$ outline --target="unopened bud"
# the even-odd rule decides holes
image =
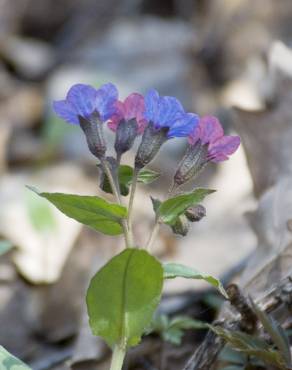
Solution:
[[[103,125],[101,121],[97,112],[93,112],[89,118],[84,118],[78,115],[79,122],[82,129],[86,137],[88,147],[91,153],[99,159],[104,157],[106,150],[106,143],[104,139],[103,130]]]
[[[188,208],[186,212],[185,211],[185,215],[189,221],[193,222],[197,222],[201,220],[202,218],[206,216],[206,211],[205,207],[199,204],[198,205]]]
[[[207,145],[202,145],[199,140],[195,145],[189,145],[184,156],[181,161],[175,174],[174,179],[175,184],[181,185],[187,182],[201,171],[207,162],[207,158],[208,150]]]
[[[186,236],[189,230],[189,222],[185,215],[182,215],[178,217],[174,225],[171,226],[172,230],[174,233],[182,236]]]
[[[167,133],[169,129],[168,127],[157,128],[150,122],[146,128],[143,134],[141,143],[138,149],[135,160],[135,167],[140,169],[152,161],[158,152],[163,143],[167,142]]]

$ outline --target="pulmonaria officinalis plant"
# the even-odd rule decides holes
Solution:
[[[155,240],[161,224],[169,225],[172,231],[181,235],[186,235],[191,222],[196,222],[205,216],[205,208],[200,204],[207,195],[213,193],[210,189],[196,188],[188,192],[179,192],[179,187],[194,177],[207,163],[224,161],[238,148],[240,141],[237,136],[224,136],[223,130],[217,118],[209,116],[201,118],[196,114],[186,112],[180,102],[174,97],[160,96],[156,90],[150,90],[144,97],[136,93],[131,94],[123,101],[119,101],[117,88],[109,83],[97,89],[88,85],[78,84],[71,87],[65,100],[54,102],[54,109],[57,115],[69,123],[79,125],[84,132],[90,152],[98,158],[103,180],[101,185],[102,189],[113,194],[115,202],[110,202],[96,195],[85,196],[70,194],[41,192],[31,187],[38,195],[47,199],[66,215],[102,233],[109,235],[124,235],[125,245],[124,251],[114,257],[93,276],[88,289],[86,299],[90,326],[94,335],[101,336],[113,350],[111,370],[121,370],[127,348],[139,343],[160,301],[164,280],[179,277],[190,279],[202,279],[214,286],[226,297],[226,292],[219,281],[212,276],[198,272],[193,266],[189,267],[173,263],[161,263],[151,253],[151,248]],[[149,184],[160,175],[144,167],[152,161],[166,141],[184,137],[188,139],[188,148],[174,175],[173,184],[164,200],[152,198],[154,213],[154,227],[145,245],[137,246],[133,236],[133,205],[137,183]],[[137,150],[133,167],[121,163],[122,155],[132,147],[134,142],[140,135],[141,140]],[[115,158],[106,156],[107,144],[104,135],[106,124],[115,134]],[[130,193],[127,205],[123,197]]]

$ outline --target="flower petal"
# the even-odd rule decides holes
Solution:
[[[95,109],[96,89],[89,85],[81,84],[76,84],[71,87],[67,95],[67,102],[71,104],[75,111],[77,115],[79,115],[85,118],[89,116]]]
[[[138,116],[143,116],[145,109],[144,99],[142,95],[137,93],[133,93],[127,97],[124,102],[125,114],[124,118],[127,120],[130,120],[137,117]]]
[[[160,127],[171,127],[171,126],[178,118],[182,118],[184,111],[182,106],[179,101],[175,98],[173,97],[166,96],[160,98],[159,101],[157,113],[155,120],[156,125]]]
[[[225,136],[219,139],[211,145],[209,147],[208,155],[213,162],[220,162],[225,160],[228,159],[228,156],[234,153],[238,148],[240,144],[240,140],[239,136]]]
[[[153,89],[150,89],[145,96],[145,118],[149,121],[154,122],[156,118],[158,107],[159,99],[159,95],[157,91]]]
[[[114,114],[115,114],[116,108],[116,104],[118,97],[118,91],[114,84],[109,83],[102,85],[97,91],[96,89],[95,102],[95,108],[99,113],[102,121],[106,121],[107,120]]]
[[[65,100],[61,100],[59,101],[54,101],[53,104],[53,108],[56,114],[61,118],[67,122],[73,124],[79,124],[78,116],[77,115],[73,106]]]
[[[189,144],[194,145],[195,145],[198,140],[200,139],[201,135],[201,125],[198,123],[193,129],[190,133],[188,137],[188,140]]]
[[[124,119],[125,113],[125,108],[123,102],[119,101],[116,101],[115,106],[115,112],[110,118],[108,122],[108,126],[111,130],[115,132],[121,120]]]
[[[198,125],[199,121],[199,117],[197,114],[191,113],[186,113],[180,118],[176,120],[170,128],[170,129],[168,133],[168,137],[185,137],[189,135]]]
[[[139,134],[143,133],[145,128],[147,124],[147,122],[144,117],[145,111],[145,105],[144,98],[141,94],[135,93],[133,93],[126,98],[124,102],[125,114],[125,118],[126,120],[130,120],[135,118],[138,125],[138,132]]]
[[[210,144],[217,140],[224,135],[224,132],[222,127],[219,121],[216,117],[212,116],[205,116],[201,118],[200,123],[200,130],[201,130],[200,134],[200,138],[203,144],[210,143]]]

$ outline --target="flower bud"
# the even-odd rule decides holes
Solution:
[[[80,126],[85,134],[89,150],[95,156],[100,159],[100,158],[104,157],[106,150],[106,144],[103,133],[103,126],[100,120],[99,115],[95,110],[88,118],[81,117],[83,116],[78,116]]]
[[[186,212],[185,211],[185,215],[189,221],[193,222],[197,222],[201,220],[202,218],[206,216],[206,211],[205,207],[199,204],[198,205],[188,208]]]
[[[175,184],[179,186],[187,182],[196,175],[203,169],[205,165],[208,161],[207,159],[208,149],[206,145],[202,145],[199,140],[195,145],[189,145],[184,156],[179,165],[174,177]]]
[[[178,217],[174,225],[171,226],[172,230],[174,233],[182,236],[186,236],[189,230],[189,222],[186,216],[184,215],[182,215]]]
[[[118,155],[121,155],[132,147],[134,141],[138,134],[138,125],[135,119],[132,119],[128,121],[122,120],[117,127],[116,131],[116,135],[115,144],[114,146],[116,151]]]
[[[146,128],[143,134],[141,143],[138,149],[135,160],[135,167],[139,169],[143,168],[146,165],[153,160],[163,143],[164,143],[168,140],[167,134],[170,128],[164,127],[158,128],[154,127],[153,123],[150,122]]]

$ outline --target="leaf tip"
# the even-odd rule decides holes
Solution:
[[[39,195],[40,193],[40,192],[36,187],[28,185],[25,185],[26,188],[31,191]]]

